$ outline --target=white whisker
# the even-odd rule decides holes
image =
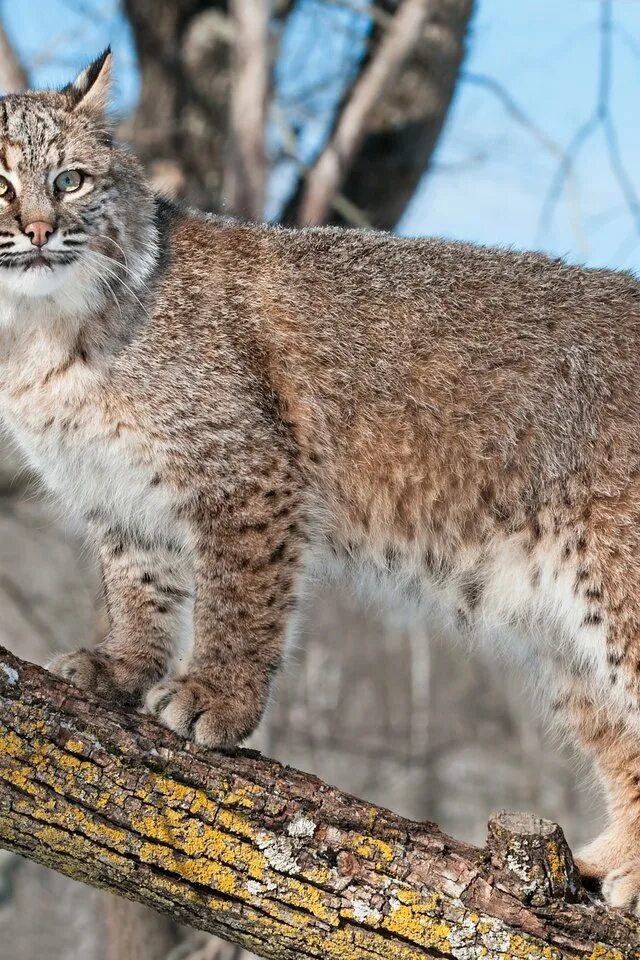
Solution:
[[[98,234],[95,236],[99,239],[102,239],[112,243],[122,254],[124,259],[124,264],[128,271],[129,269],[128,264],[128,260],[124,248],[112,238],[106,235],[102,234]]]
[[[135,273],[124,263],[99,251],[89,250],[92,254],[99,257],[103,260],[113,264],[125,271],[126,274],[138,285],[148,290],[149,286],[140,276]]]
[[[144,305],[138,296],[124,280],[113,269],[106,265],[105,261],[109,261],[114,263],[120,267],[124,266],[117,261],[95,251],[91,251],[91,256],[99,258],[99,265],[101,269],[105,271],[114,279],[121,284],[128,293],[133,297],[143,310],[145,309]]]

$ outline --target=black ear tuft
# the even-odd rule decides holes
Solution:
[[[112,60],[112,55],[110,45],[103,53],[84,70],[80,73],[76,79],[61,91],[68,99],[70,110],[88,110],[98,113],[103,113],[107,105],[110,87]]]

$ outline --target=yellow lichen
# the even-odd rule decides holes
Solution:
[[[368,837],[358,834],[353,837],[353,849],[362,857],[373,860],[380,859],[387,862],[392,862],[394,857],[393,847],[388,843],[377,838]]]
[[[592,952],[584,960],[630,960],[631,954],[625,954],[618,950],[606,947],[600,944],[597,944]],[[632,955],[636,958],[640,955],[637,951]]]
[[[548,840],[546,847],[546,859],[553,879],[559,884],[564,883],[565,874],[564,861],[560,854],[558,843],[553,840]]]

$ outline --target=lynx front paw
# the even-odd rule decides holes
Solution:
[[[101,650],[80,649],[74,652],[58,656],[47,666],[50,671],[74,684],[81,689],[88,690],[105,699],[127,705],[136,705],[141,701],[144,691],[157,677],[149,678],[144,672],[134,668],[127,662],[110,657]]]
[[[259,721],[262,711],[257,705],[257,698],[238,697],[229,692],[222,692],[208,685],[203,680],[190,676],[165,680],[153,687],[146,696],[146,709],[165,726],[201,745],[209,747],[232,746],[244,739],[251,733]]]
[[[621,868],[611,871],[604,879],[602,885],[602,894],[609,905],[640,917],[640,859],[631,860]]]

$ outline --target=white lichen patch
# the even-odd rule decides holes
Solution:
[[[246,885],[247,890],[251,896],[259,896],[263,893],[264,889],[263,884],[253,880],[249,880]]]
[[[465,918],[455,924],[452,924],[448,936],[451,947],[455,952],[455,956],[461,960],[474,960],[478,955],[478,924],[469,918]],[[493,931],[485,930],[485,936]]]
[[[0,668],[5,675],[8,683],[11,687],[17,684],[19,679],[19,674],[15,669],[4,663],[0,663]]]
[[[381,922],[383,918],[382,913],[378,910],[372,907],[362,899],[355,899],[352,904],[352,908],[354,917],[358,922],[365,923],[373,923],[377,924]]]
[[[267,835],[261,835],[257,840],[257,846],[262,850],[269,865],[275,870],[282,873],[299,873],[299,867],[296,859],[293,843],[285,837],[274,837]]]
[[[524,892],[529,895],[533,894],[539,889],[540,885],[539,880],[531,876],[531,867],[528,857],[521,851],[507,853],[506,863],[510,871],[514,873],[524,884]]]
[[[312,819],[300,811],[296,813],[287,827],[287,832],[291,837],[298,838],[309,838],[313,836],[316,829],[316,825]]]

